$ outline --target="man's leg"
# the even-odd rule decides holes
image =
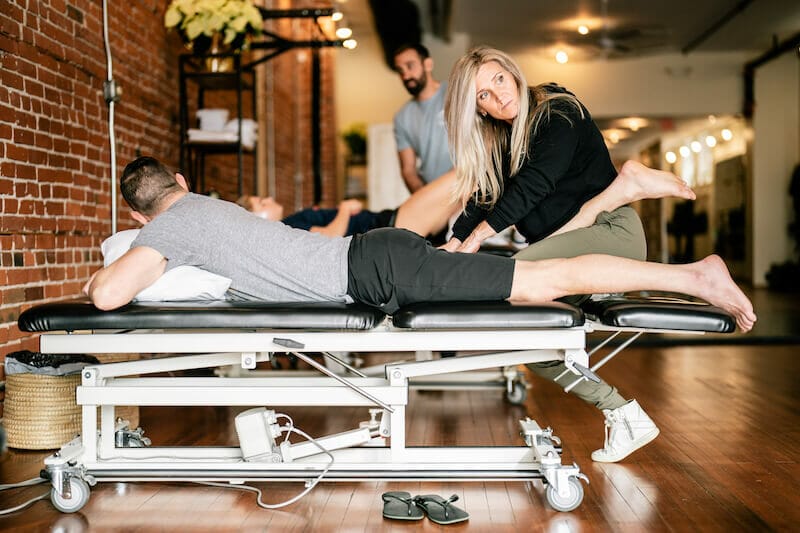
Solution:
[[[536,302],[551,301],[566,295],[647,290],[658,290],[682,293],[697,297],[723,309],[734,317],[740,329],[745,332],[751,329],[756,320],[751,302],[732,280],[725,264],[717,255],[711,255],[698,262],[683,265],[652,263],[604,255],[587,255],[564,259],[550,259],[539,261],[516,261],[510,300],[515,301]]]

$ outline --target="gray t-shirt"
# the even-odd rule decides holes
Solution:
[[[335,301],[352,302],[347,294],[349,238],[331,238],[318,234],[292,228],[281,223],[263,219],[232,203],[192,193],[188,193],[143,227],[131,247],[145,246],[155,249],[168,260],[167,270],[183,265],[195,266],[232,279],[231,289],[261,300],[284,302]]]
[[[394,133],[398,151],[411,147],[418,157],[418,172],[423,181],[429,183],[454,167],[449,152],[443,112],[446,83],[442,83],[436,94],[427,100],[419,102],[413,99],[405,104],[397,113],[394,118]]]

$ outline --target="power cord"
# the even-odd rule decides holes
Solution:
[[[34,478],[13,484],[0,484],[0,491],[17,488],[31,486],[47,482],[49,480],[39,477],[38,478]],[[0,509],[0,516],[10,514],[23,509],[31,505],[37,501],[45,499],[50,495],[49,489],[47,492],[13,508],[4,509]]]
[[[334,456],[315,439],[303,431],[295,427],[292,419],[288,414],[277,413],[275,418],[284,418],[289,421],[286,425],[280,427],[281,433],[285,433],[284,442],[288,442],[289,436],[294,432],[310,442],[330,458],[330,461],[314,480],[308,484],[302,492],[286,501],[276,504],[269,504],[262,501],[262,490],[248,485],[233,485],[222,483],[197,481],[192,483],[203,485],[241,490],[253,492],[257,494],[256,502],[258,506],[267,509],[278,509],[293,504],[308,494],[323,479],[335,462]],[[0,484],[0,491],[31,486],[47,482],[49,480],[39,477],[12,484]],[[50,496],[49,490],[43,494],[15,507],[7,509],[0,509],[0,516],[14,513]],[[123,460],[124,456],[118,456],[114,458]],[[176,458],[174,457],[164,456],[164,458]]]
[[[256,487],[245,485],[233,485],[215,482],[203,482],[199,481],[193,483],[209,486],[234,489],[252,492],[257,494],[256,504],[260,507],[266,509],[278,509],[292,504],[298,501],[305,496],[320,482],[330,469],[335,461],[334,456],[311,436],[299,429],[294,427],[293,421],[289,415],[280,413],[276,413],[276,418],[287,418],[288,424],[280,427],[281,432],[287,433],[283,441],[288,443],[288,439],[291,433],[296,433],[310,442],[329,457],[330,461],[322,471],[302,492],[286,501],[276,504],[269,504],[262,501],[262,490]]]

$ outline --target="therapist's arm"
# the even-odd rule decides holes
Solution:
[[[167,261],[159,252],[152,248],[142,246],[138,246],[128,251],[117,261],[93,274],[84,287],[83,292],[88,295],[96,307],[102,310],[112,310],[129,303],[139,292],[153,283],[164,273]]]
[[[409,147],[399,151],[398,154],[401,170],[402,177],[408,189],[412,194],[423,187],[425,183],[419,175],[417,171],[417,156],[413,149]]]

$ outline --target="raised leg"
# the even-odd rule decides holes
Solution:
[[[398,208],[395,227],[407,229],[423,236],[435,234],[443,229],[451,216],[459,207],[453,196],[454,186],[456,182],[455,170],[451,170],[415,192]]]
[[[672,197],[694,200],[696,196],[692,190],[681,178],[669,172],[649,168],[636,161],[630,160],[624,163],[620,172],[611,184],[602,192],[584,204],[578,214],[566,224],[554,232],[551,236],[590,226],[601,212],[605,211],[610,212],[622,206],[639,200]]]

